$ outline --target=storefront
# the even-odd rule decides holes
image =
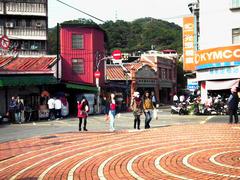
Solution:
[[[239,87],[240,73],[240,46],[229,46],[225,47],[214,48],[198,51],[195,58],[196,72],[196,78],[201,86],[201,97],[203,102],[205,102],[207,98],[209,91],[230,90],[232,86]]]
[[[5,115],[8,111],[8,104],[12,96],[16,97],[19,96],[22,101],[24,105],[25,116],[25,120],[37,119],[45,117],[46,118],[47,116],[48,118],[46,101],[44,101],[42,91],[43,93],[44,89],[48,89],[57,84],[57,81],[53,74],[44,75],[38,74],[40,75],[32,74],[24,74],[20,75],[0,75],[0,96],[1,100],[0,107],[0,113],[1,115]]]

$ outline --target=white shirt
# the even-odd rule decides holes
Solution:
[[[173,101],[178,101],[178,97],[179,96],[175,95],[174,94]]]
[[[60,99],[56,99],[55,102],[55,109],[61,109],[62,104]]]
[[[54,109],[55,105],[55,100],[52,98],[51,97],[48,101],[48,105],[49,109]]]
[[[184,102],[185,98],[183,95],[181,96],[180,97],[180,102]]]

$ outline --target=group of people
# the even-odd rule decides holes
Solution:
[[[50,97],[47,102],[49,111],[49,120],[59,119],[63,117],[63,116],[67,116],[68,114],[68,110],[66,111],[64,111],[64,107],[68,108],[68,103],[66,98],[65,97],[61,97],[57,98],[50,96]]]
[[[145,92],[143,98],[140,97],[140,93],[138,92],[134,92],[132,101],[131,102],[131,108],[133,112],[134,118],[134,129],[136,129],[140,130],[140,117],[144,112],[145,118],[145,129],[149,129],[150,127],[150,123],[153,117],[153,112],[156,107],[157,102],[153,91],[151,95],[150,94],[149,92]]]
[[[11,123],[17,123],[21,124],[22,123],[24,107],[23,103],[18,95],[17,97],[12,96],[12,97],[9,103],[8,108],[8,113],[9,119]]]
[[[134,118],[134,129],[136,129],[140,130],[140,121],[141,123],[140,117],[143,113],[145,116],[145,129],[149,129],[150,127],[150,123],[153,117],[153,112],[156,107],[156,102],[157,104],[156,98],[153,92],[152,92],[151,96],[149,92],[145,92],[143,98],[140,97],[140,93],[138,92],[134,92],[133,97],[131,103],[131,108],[133,112]],[[106,117],[106,120],[109,121],[109,130],[111,131],[115,131],[115,120],[116,114],[118,114],[117,110],[117,106],[114,93],[111,93],[110,97],[109,98],[105,98],[105,106],[104,113]],[[79,131],[83,131],[81,130],[87,131],[87,121],[88,113],[90,110],[89,105],[87,100],[84,96],[80,99],[82,100],[77,101],[77,105],[79,122]],[[82,127],[82,122],[83,124],[83,130]]]
[[[109,119],[109,130],[111,131],[115,131],[115,117],[117,113],[117,107],[115,99],[115,95],[113,92],[110,96],[109,100],[106,99],[104,112],[106,115],[108,121]],[[77,115],[79,119],[79,131],[82,131],[82,121],[83,123],[83,129],[84,131],[88,131],[87,128],[87,121],[88,113],[90,110],[89,104],[85,96],[82,96],[81,100],[77,101],[77,107],[78,111]]]

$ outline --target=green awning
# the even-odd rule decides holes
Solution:
[[[0,87],[11,86],[23,86],[40,85],[44,85],[57,84],[58,82],[56,78],[52,76],[38,75],[20,75],[18,76],[6,76],[0,77]]]
[[[89,86],[85,85],[81,85],[77,84],[66,83],[66,87],[69,88],[75,89],[86,90],[95,92],[99,92],[98,91],[97,87]]]

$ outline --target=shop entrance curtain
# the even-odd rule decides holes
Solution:
[[[221,81],[206,81],[206,89],[209,90],[218,90],[231,89],[233,86],[238,87],[240,79],[235,80]]]

